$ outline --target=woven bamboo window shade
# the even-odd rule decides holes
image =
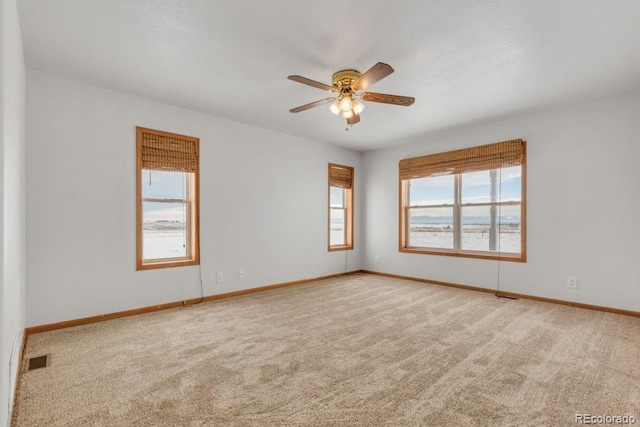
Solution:
[[[353,168],[334,164],[329,164],[329,185],[346,189],[351,189],[353,184]]]
[[[524,161],[525,146],[526,142],[520,139],[516,139],[497,143],[429,155],[400,160],[400,179],[404,180],[434,176],[464,173],[503,168],[522,165]]]
[[[195,138],[146,129],[138,128],[138,139],[141,146],[141,155],[142,169],[164,171],[184,172],[193,173],[198,171],[198,159],[199,139]]]

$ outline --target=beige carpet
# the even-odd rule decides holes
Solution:
[[[552,426],[575,425],[575,414],[610,415],[634,415],[640,424],[640,319],[532,301],[498,299],[489,294],[368,275],[354,275],[315,283],[30,336],[26,347],[26,358],[51,353],[51,366],[21,374],[13,421],[15,426],[305,426],[400,425],[433,426]]]

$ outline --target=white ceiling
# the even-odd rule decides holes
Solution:
[[[18,0],[27,67],[126,93],[133,94],[263,128],[358,150],[375,149],[414,139],[431,132],[640,87],[640,0],[488,0],[482,1],[428,0],[243,0]],[[333,72],[351,67],[363,72],[380,60],[394,66],[395,72],[368,90],[416,97],[414,106],[404,107],[368,102],[360,123],[345,133],[345,122],[328,112],[327,105],[293,115],[288,109],[324,98],[330,93],[285,79],[295,73],[330,85]]]

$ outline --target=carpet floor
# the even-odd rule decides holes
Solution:
[[[303,285],[28,336],[25,358],[51,354],[50,366],[20,374],[13,420],[15,426],[463,426],[553,426],[576,425],[576,414],[633,416],[640,424],[640,318],[525,300],[499,299],[490,294],[370,275],[360,274]]]

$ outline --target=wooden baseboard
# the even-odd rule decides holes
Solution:
[[[49,331],[99,322],[174,308],[239,296],[309,283],[349,275],[361,273],[389,277],[463,289],[495,294],[497,292],[491,289],[461,284],[394,274],[365,270],[357,270],[349,272],[330,275],[270,285],[208,296],[163,304],[143,307],[134,309],[65,321],[25,328],[23,336],[19,362],[22,363],[27,339],[29,335]],[[500,291],[501,295],[569,306],[631,316],[640,317],[640,312],[555,299],[505,291]]]
[[[201,300],[204,302],[212,301],[249,294],[277,289],[287,287],[299,285],[334,278],[361,273],[361,270],[355,270],[350,272],[336,274],[314,278],[282,283],[247,289],[226,293],[206,296]]]
[[[352,272],[341,273],[294,281],[241,290],[220,294],[205,296],[201,298],[196,298],[127,310],[100,315],[47,324],[36,326],[26,328],[23,341],[23,345],[29,335],[44,332],[105,321],[118,318],[132,316],[201,303],[266,291],[293,286],[349,275],[360,273],[360,269]]]
[[[510,297],[533,300],[542,302],[551,303],[580,308],[631,316],[636,317],[640,317],[640,312],[609,307],[588,304],[570,301],[555,299],[506,291],[499,291],[499,295]],[[362,273],[401,279],[408,280],[437,285],[496,294],[496,290],[485,288],[460,284],[435,280],[419,278],[408,276],[365,270],[361,270]]]

